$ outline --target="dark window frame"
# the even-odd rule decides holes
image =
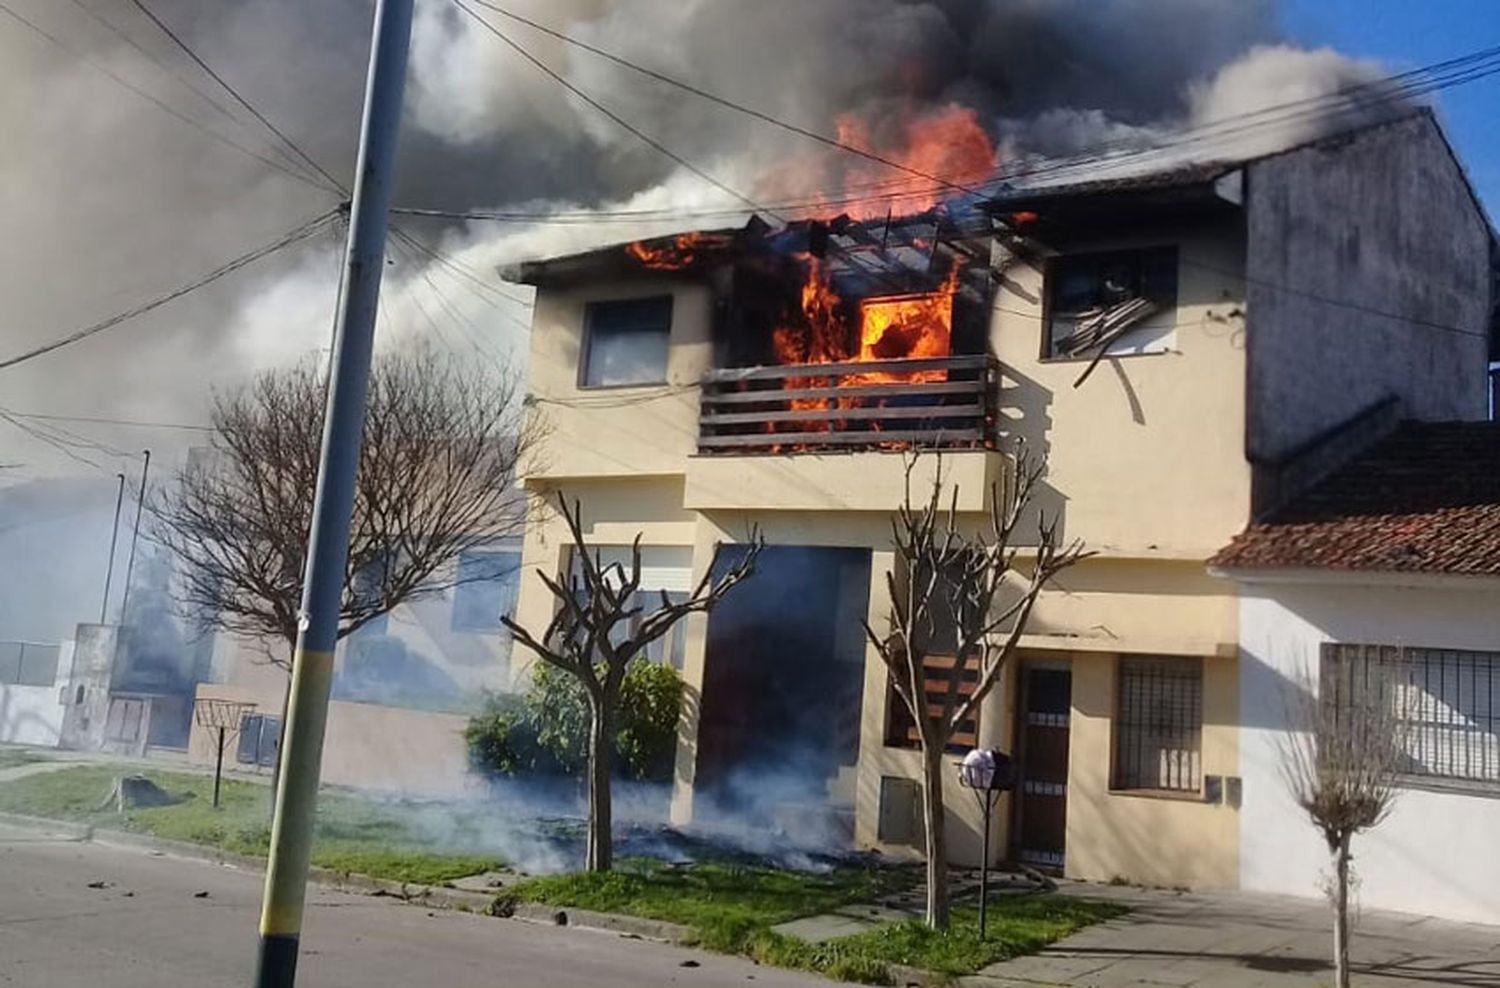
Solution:
[[[1414,714],[1408,721],[1408,766],[1399,776],[1402,786],[1500,794],[1500,742],[1492,747],[1485,738],[1500,738],[1500,651],[1413,647],[1325,641],[1320,648],[1320,689],[1325,689],[1329,676],[1358,674],[1368,687],[1370,668],[1401,671],[1401,682],[1420,690]],[[1476,701],[1472,713],[1463,707],[1465,684],[1472,702],[1483,696],[1483,716]],[[1478,737],[1478,771],[1474,770],[1475,753],[1472,736]],[[1455,722],[1453,718],[1467,718],[1470,723]]]
[[[1197,657],[1146,655],[1120,656],[1116,664],[1111,741],[1110,790],[1123,793],[1162,794],[1177,797],[1201,797],[1204,777],[1202,759],[1204,661]],[[1152,769],[1148,755],[1168,751],[1187,757],[1187,769],[1178,764],[1176,771]],[[1179,687],[1189,691],[1185,696],[1171,695]],[[1163,710],[1161,705],[1164,701],[1172,705]],[[1143,677],[1131,683],[1131,677]]]
[[[1101,264],[1109,259],[1130,256],[1145,258],[1154,254],[1171,258],[1172,286],[1170,298],[1161,311],[1175,311],[1179,304],[1181,285],[1181,250],[1177,243],[1158,243],[1146,245],[1065,253],[1048,260],[1044,268],[1041,329],[1039,344],[1039,359],[1043,362],[1056,362],[1060,363],[1093,360],[1098,351],[1092,350],[1079,354],[1069,355],[1056,353],[1053,323],[1058,313],[1056,301],[1056,286],[1065,265],[1085,261]],[[1147,351],[1113,354],[1108,351],[1118,340],[1106,346],[1105,352],[1111,356],[1127,357],[1152,356],[1164,351]],[[1127,332],[1121,339],[1127,339],[1131,333]]]
[[[578,365],[577,386],[578,390],[611,390],[661,386],[669,383],[672,330],[675,312],[675,301],[672,293],[624,298],[599,299],[587,302],[584,308],[583,331],[581,335]],[[665,339],[665,350],[659,378],[619,383],[589,383],[589,375],[594,342],[597,331],[598,313],[606,307],[614,305],[644,305],[648,303],[664,304],[666,312],[664,331]]]

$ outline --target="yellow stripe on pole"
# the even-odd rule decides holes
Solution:
[[[260,931],[264,935],[295,935],[300,933],[311,847],[311,822],[315,813],[324,730],[334,665],[334,652],[299,649],[294,655],[287,724],[284,733],[271,842],[282,853],[269,857]]]

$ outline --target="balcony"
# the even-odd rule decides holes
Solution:
[[[688,460],[684,506],[698,511],[894,511],[902,502],[907,483],[904,452],[930,452],[916,464],[911,483],[919,491],[936,479],[940,461],[944,483],[957,491],[957,511],[984,511],[991,485],[1007,476],[1006,458],[995,448],[998,365],[985,355],[943,357],[712,370],[703,379],[697,455]]]
[[[771,366],[710,371],[703,379],[698,444],[701,455],[801,454],[874,450],[981,450],[994,448],[997,367],[993,359],[983,354],[944,357]]]

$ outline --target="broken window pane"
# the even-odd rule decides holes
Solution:
[[[1177,248],[1159,247],[1067,256],[1055,260],[1048,270],[1049,312],[1045,348],[1047,357],[1089,357],[1099,352],[1142,352],[1171,332],[1177,298]]]

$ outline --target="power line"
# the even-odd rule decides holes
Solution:
[[[297,157],[341,192],[348,192],[340,182],[288,137],[236,90],[145,4],[144,0],[132,0],[135,6],[144,14],[196,64],[216,82],[241,106],[249,112],[262,124],[285,143]]]
[[[482,17],[462,0],[452,0],[457,6],[488,31],[575,96],[653,149],[722,191],[749,205],[755,210],[775,216],[773,212],[670,149],[626,120],[584,91]]]
[[[223,135],[181,112],[117,74],[110,69],[25,17],[0,0],[0,11],[78,60],[88,65],[116,83],[176,119],[215,140],[308,185],[326,192],[335,191],[299,171],[288,168],[285,164],[265,156]]]
[[[17,365],[90,337],[175,300],[224,277],[264,257],[311,235],[338,213],[338,209],[332,209],[310,220],[273,241],[237,257],[204,276],[146,302],[78,330],[58,339],[0,361],[0,370]]]
[[[179,76],[168,66],[140,44],[126,32],[89,6],[82,0],[69,0],[69,2],[91,19],[109,31],[148,60],[171,79],[192,93],[217,111],[232,123],[238,124],[237,120],[224,106],[187,80]]]
[[[125,419],[100,416],[86,416],[23,412],[11,409],[0,409],[7,414],[27,420],[55,421],[109,425],[113,426],[214,432],[213,426],[171,422]]]
[[[939,185],[972,193],[1018,178],[1030,178],[1084,168],[1102,162],[1118,165],[1172,152],[1191,145],[1241,134],[1257,128],[1283,125],[1314,116],[1344,114],[1401,98],[1412,98],[1480,79],[1500,70],[1500,47],[1490,48],[1387,77],[1342,87],[1336,91],[1229,116],[1177,132],[1174,140],[1144,148],[1134,138],[1103,142],[1085,154],[997,171],[987,182],[973,188],[931,175],[791,123],[634,62],[484,0],[472,0],[486,8],[626,68],[783,129],[923,177]],[[406,208],[402,212],[448,218],[524,222],[563,222],[564,214],[543,214],[509,211],[464,213]],[[784,204],[777,209],[822,208],[844,204],[891,202],[932,195],[933,188],[912,188],[885,195],[849,197],[831,201],[823,197]],[[733,215],[734,209],[687,212],[657,211],[605,211],[575,214],[578,222],[598,222],[606,216],[636,219]]]

